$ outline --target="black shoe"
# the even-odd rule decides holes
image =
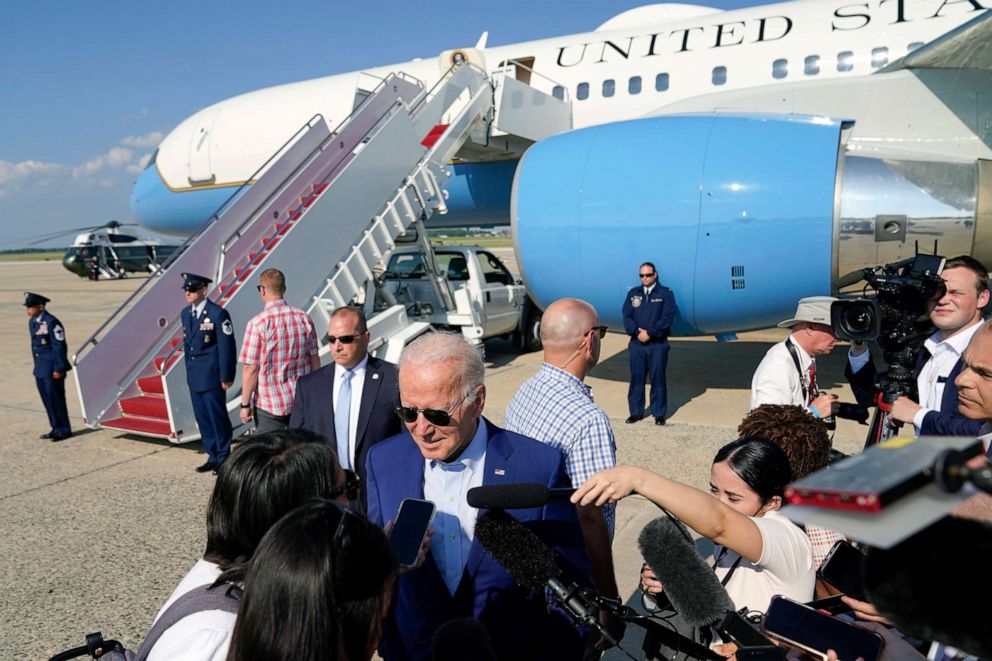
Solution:
[[[205,473],[215,471],[217,467],[217,465],[209,461],[196,468],[195,471],[199,473]]]
[[[68,439],[72,436],[72,432],[62,435],[57,435],[51,434],[50,437],[51,442],[57,442]]]
[[[48,432],[48,433],[43,434],[38,437],[39,439],[44,440],[50,439],[54,436],[52,432]]]
[[[635,423],[643,419],[643,416],[639,416],[631,415],[625,420],[626,424],[630,424]]]
[[[666,425],[666,419],[663,417],[655,417],[655,425],[662,426]]]

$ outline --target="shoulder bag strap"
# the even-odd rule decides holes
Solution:
[[[184,618],[195,613],[213,610],[217,610],[233,613],[237,612],[239,603],[238,598],[230,594],[232,586],[224,585],[213,588],[207,584],[193,589],[181,596],[163,612],[161,617],[155,622],[146,638],[140,647],[133,661],[145,661],[156,643],[165,632]]]

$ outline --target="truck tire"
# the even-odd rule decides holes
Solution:
[[[521,337],[520,348],[525,352],[533,352],[541,350],[543,347],[540,336],[541,322],[543,311],[530,301],[528,301],[524,314],[524,323],[521,332]]]

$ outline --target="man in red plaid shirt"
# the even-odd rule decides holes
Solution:
[[[285,275],[277,269],[267,269],[260,275],[260,283],[257,287],[265,306],[264,310],[248,322],[238,361],[243,363],[241,407],[240,417],[243,423],[250,423],[252,400],[254,396],[256,433],[262,433],[287,427],[294,399],[297,379],[320,367],[317,338],[313,322],[304,311],[287,304],[283,297],[286,290]]]

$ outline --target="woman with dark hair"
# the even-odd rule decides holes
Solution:
[[[243,582],[249,561],[262,538],[269,528],[285,514],[314,497],[335,498],[347,506],[347,492],[353,486],[346,473],[340,469],[335,454],[320,435],[292,428],[259,435],[239,445],[221,467],[207,510],[207,543],[204,555],[185,576],[157,615],[156,620],[180,597],[200,586],[214,585],[220,591]],[[188,615],[169,628],[156,642],[149,655],[149,660],[182,659],[188,661],[225,659],[236,619],[234,614],[220,610],[206,610]]]
[[[315,500],[289,513],[270,529],[260,543],[247,571],[245,586],[228,656],[231,661],[369,661],[377,647],[397,570],[397,563],[383,530],[331,501]]]
[[[735,607],[765,612],[772,596],[779,594],[801,602],[812,600],[815,578],[811,544],[805,533],[779,513],[785,487],[791,480],[789,462],[780,448],[764,439],[741,438],[722,447],[716,454],[711,469],[710,494],[636,467],[620,466],[596,474],[576,491],[571,502],[584,505],[614,502],[636,492],[665,509],[701,535],[714,541],[715,571],[724,584]],[[647,566],[642,572],[642,588],[649,594],[658,594],[663,588]]]

